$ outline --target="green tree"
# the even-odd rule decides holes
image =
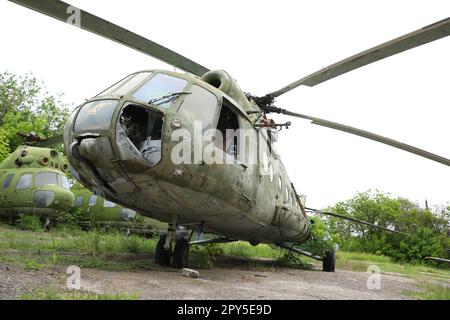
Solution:
[[[17,76],[8,72],[0,73],[0,161],[4,159],[5,157],[22,143],[22,139],[15,134],[20,131],[28,132],[33,131],[41,136],[48,137],[62,134],[65,122],[69,114],[68,106],[61,102],[61,95],[51,95],[45,88],[44,84],[36,79],[31,73],[24,76]]]
[[[447,235],[450,215],[448,208],[432,211],[428,209],[422,209],[416,204],[404,198],[395,198],[385,193],[368,191],[368,192],[359,193],[352,199],[337,203],[334,207],[327,209],[337,213],[369,222],[376,225],[410,234],[407,237],[398,234],[390,233],[363,225],[332,217],[325,218],[334,241],[346,250],[367,252],[387,255],[401,260],[418,261],[428,256],[445,257],[447,249],[450,245]]]

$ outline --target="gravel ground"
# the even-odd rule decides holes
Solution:
[[[215,268],[206,270],[199,270],[201,278],[195,279],[186,277],[181,274],[180,270],[169,268],[161,268],[150,270],[129,272],[117,271],[107,271],[85,268],[81,270],[81,281],[82,289],[94,293],[121,293],[138,294],[141,299],[412,299],[404,291],[418,290],[414,279],[397,274],[381,274],[381,290],[368,290],[367,285],[368,274],[361,272],[338,270],[334,273],[329,273],[316,270],[303,270],[284,268],[280,268],[275,271],[262,271],[245,269],[234,266],[220,266]],[[25,270],[21,268],[0,264],[0,299],[14,299],[37,288],[46,288],[51,286],[63,292],[66,280],[65,268],[59,267],[37,271]]]
[[[60,272],[53,270],[42,270],[38,271],[32,270],[26,270],[22,268],[4,264],[0,264],[0,300],[18,299],[23,294],[31,293],[34,289],[45,288],[52,286],[63,289],[65,281],[65,276],[64,272]]]

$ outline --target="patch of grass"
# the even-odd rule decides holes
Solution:
[[[148,258],[142,259],[144,258],[130,257],[118,255],[102,256],[95,256],[86,255],[82,256],[74,255],[67,255],[65,256],[60,256],[59,259],[60,263],[67,265],[76,265],[82,268],[90,268],[109,271],[125,271],[142,270],[149,269],[150,265]]]
[[[285,250],[283,254],[277,259],[278,263],[282,266],[300,269],[307,270],[309,270],[313,268],[313,264],[305,260],[308,259],[304,257],[292,252]]]
[[[37,270],[42,270],[44,268],[44,264],[40,263],[34,259],[29,259],[25,260],[25,267],[26,269]]]
[[[41,222],[38,217],[35,216],[25,215],[21,217],[20,217],[17,222],[17,227],[23,230],[36,231],[43,231],[43,227]]]
[[[272,258],[277,259],[284,254],[281,250],[273,248],[266,244],[260,244],[256,246],[251,246],[248,242],[240,241],[236,241],[238,242],[233,242],[221,245],[224,254],[233,256],[246,257],[250,258],[254,257],[261,258]]]
[[[450,300],[450,286],[443,284],[435,284],[425,283],[420,286],[425,290],[423,291],[414,291],[406,292],[406,294],[421,300]]]
[[[391,262],[391,258],[386,256],[381,255],[377,255],[365,253],[355,252],[350,252],[338,251],[338,258],[340,259],[347,260],[366,261],[384,263],[389,263]]]
[[[191,252],[192,253],[190,257],[189,262],[192,266],[192,267],[197,268],[210,269],[214,267],[214,263],[217,255],[224,253],[222,246],[215,244],[208,244],[206,245],[201,245],[193,246]]]
[[[338,251],[337,256],[336,267],[342,269],[365,272],[370,265],[376,265],[381,268],[381,272],[388,272],[399,273],[416,278],[432,277],[450,280],[450,272],[447,270],[434,267],[427,265],[395,262],[391,258],[384,256],[354,252],[346,252]]]
[[[26,231],[0,226],[0,249],[29,250],[36,250],[46,251],[50,250],[64,252],[63,251],[88,253],[92,255],[108,254],[113,253],[154,253],[156,246],[156,239],[148,239],[135,235],[126,236],[119,232],[106,232],[97,230],[86,232],[76,230],[72,235],[69,229],[61,229],[53,230],[48,233],[41,233]]]
[[[99,294],[80,291],[70,292],[60,292],[51,286],[47,288],[34,290],[30,293],[27,293],[20,296],[19,300],[139,300],[139,294],[130,294],[126,292],[117,293],[113,294],[109,293],[103,293]]]

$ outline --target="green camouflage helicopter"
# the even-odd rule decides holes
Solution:
[[[167,228],[167,226],[150,218],[139,215],[136,211],[129,209],[97,196],[87,189],[77,183],[72,186],[71,190],[75,196],[74,207],[79,209],[80,216],[78,224],[84,229],[88,229],[94,226],[106,229],[115,228],[125,231],[126,234],[137,234],[149,237],[156,231],[155,228]]]
[[[265,116],[270,113],[279,113],[309,120],[314,124],[357,135],[404,150],[449,166],[449,159],[367,131],[279,108],[274,105],[274,99],[301,85],[314,86],[355,69],[401,52],[450,35],[450,18],[446,19],[338,62],[264,96],[258,97],[243,92],[232,77],[224,71],[213,71],[154,42],[64,2],[53,0],[10,0],[13,2],[128,46],[187,72],[181,73],[159,70],[136,72],[118,82],[77,108],[68,119],[64,134],[64,143],[73,176],[83,185],[98,195],[169,224],[167,234],[161,236],[156,249],[156,262],[163,265],[186,266],[190,244],[244,240],[252,244],[269,243],[322,260],[324,271],[334,271],[335,251],[330,249],[324,256],[315,256],[295,248],[295,244],[304,243],[310,237],[311,226],[306,212],[315,210],[306,208],[290,180],[273,143],[279,130],[291,123],[276,124]],[[222,235],[213,239],[193,241],[191,237],[177,237],[176,228],[180,226],[199,231]]]
[[[38,216],[48,224],[54,219],[62,215],[73,205],[74,197],[70,190],[70,186],[67,178],[65,174],[68,166],[59,152],[53,149],[37,146],[44,141],[44,139],[33,133],[17,133],[22,136],[25,144],[20,146],[3,161],[0,165],[0,215],[11,222],[18,217],[22,215],[34,215]]]

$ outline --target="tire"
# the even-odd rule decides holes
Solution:
[[[158,242],[156,247],[155,258],[155,263],[162,266],[170,266],[170,251],[166,250],[164,247],[166,239],[166,235],[161,235]]]
[[[336,251],[334,250],[330,250],[325,253],[325,256],[323,262],[323,271],[328,272],[335,272],[336,253]]]
[[[189,242],[185,239],[179,239],[176,243],[174,251],[173,260],[173,267],[181,269],[182,268],[187,267],[188,260],[189,254]]]

